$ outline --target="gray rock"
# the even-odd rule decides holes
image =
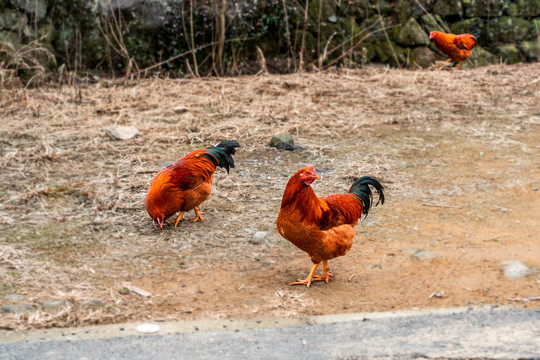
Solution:
[[[128,140],[133,138],[138,135],[139,132],[138,129],[132,126],[119,126],[113,125],[109,127],[106,130],[109,135],[115,139],[120,140]]]
[[[24,304],[20,305],[6,305],[2,306],[2,311],[9,313],[17,314],[22,313],[27,313],[32,312],[36,310],[32,305],[27,304]]]
[[[35,17],[37,21],[41,21],[45,18],[47,11],[47,6],[45,0],[12,0],[15,6],[21,9],[25,10],[26,13]]]
[[[9,294],[4,296],[4,299],[10,301],[19,301],[24,300],[24,296],[23,296],[16,294]]]
[[[435,53],[428,48],[423,46],[415,48],[411,53],[410,58],[412,68],[413,67],[419,67],[426,68],[436,63],[437,59]]]
[[[252,244],[258,245],[264,243],[268,233],[263,231],[257,231],[252,237],[249,241]]]
[[[103,302],[101,300],[97,299],[91,299],[85,304],[87,305],[94,308],[97,308],[105,306]]]
[[[516,280],[520,279],[531,274],[531,270],[522,262],[518,260],[508,260],[510,261],[505,261],[500,264],[504,266],[504,276],[509,279]]]
[[[423,250],[419,250],[412,255],[412,256],[422,261],[429,260],[440,257],[441,256],[437,253],[431,251]]]
[[[269,144],[271,146],[280,149],[288,150],[292,150],[296,149],[292,135],[288,134],[277,134],[272,137],[272,138]]]
[[[44,301],[40,301],[39,303],[43,308],[43,310],[50,311],[57,310],[64,307],[71,305],[72,305],[72,303],[66,300],[48,300]]]

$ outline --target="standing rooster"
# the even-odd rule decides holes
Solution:
[[[309,287],[312,281],[328,281],[333,276],[328,269],[328,260],[345,255],[352,246],[355,233],[354,227],[363,214],[367,215],[372,204],[372,192],[369,185],[373,186],[379,194],[379,203],[384,204],[383,186],[376,180],[367,176],[357,179],[346,194],[334,194],[321,197],[317,197],[310,185],[315,180],[319,178],[313,166],[309,165],[292,176],[287,185],[282,200],[280,212],[277,219],[277,228],[280,234],[309,255],[314,264],[306,279],[291,283],[291,285],[305,285]],[[314,276],[315,270],[322,261],[323,263],[323,276]]]
[[[213,187],[212,179],[217,166],[225,168],[228,174],[230,167],[234,168],[234,162],[231,155],[237,152],[235,148],[241,146],[235,141],[222,141],[214,147],[195,150],[181,158],[175,163],[162,169],[153,179],[146,197],[145,202],[147,211],[154,221],[162,228],[165,220],[180,210],[179,216],[168,224],[174,223],[176,227],[186,211],[194,209],[197,216],[192,221],[204,220],[198,206],[208,198]]]
[[[458,65],[458,70],[460,67],[462,62],[466,60],[471,56],[473,48],[475,47],[478,41],[477,37],[474,35],[469,33],[460,35],[455,35],[450,33],[446,33],[438,31],[432,31],[430,34],[430,38],[441,52],[450,57],[447,61],[455,61]]]

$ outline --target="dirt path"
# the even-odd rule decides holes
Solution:
[[[145,81],[127,86],[103,83],[82,89],[83,103],[77,103],[72,89],[4,90],[3,94],[19,101],[13,106],[2,99],[0,133],[2,161],[0,165],[0,272],[2,305],[13,303],[2,298],[15,292],[25,297],[20,301],[40,308],[31,315],[0,315],[7,328],[62,326],[147,319],[246,318],[266,316],[289,316],[506,303],[539,308],[539,302],[511,302],[516,298],[540,294],[540,186],[540,63],[456,71],[413,71],[372,68],[361,71],[252,78]],[[307,255],[280,237],[274,225],[287,178],[306,163],[313,163],[322,179],[312,185],[317,195],[345,192],[358,175],[377,176],[386,187],[387,200],[358,225],[355,243],[348,255],[329,262],[335,277],[329,284],[314,284],[311,288],[291,287],[287,284],[305,276],[311,264]],[[228,175],[218,172],[212,197],[203,206],[206,222],[182,221],[180,228],[155,229],[144,209],[144,197],[150,180],[163,161],[172,161],[191,150],[225,139],[238,140],[242,145],[235,158],[238,167]],[[142,134],[133,140],[122,142],[109,139],[103,131],[109,124],[135,125]],[[503,278],[501,261],[522,260],[534,273],[518,281]],[[266,146],[272,134],[291,132],[303,150],[283,151]],[[73,306],[59,311],[42,311],[37,302],[46,299],[68,299]],[[128,282],[155,295],[149,299],[117,292]],[[438,253],[437,259],[419,260],[411,254],[420,249]],[[263,245],[249,242],[255,230],[269,233]],[[99,299],[105,306],[88,305],[90,299]],[[429,296],[444,291],[442,299]]]

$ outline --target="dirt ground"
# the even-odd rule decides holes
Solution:
[[[462,71],[434,69],[413,71],[375,67],[335,72],[214,79],[159,79],[124,82],[103,81],[92,85],[1,90],[0,122],[0,304],[31,304],[38,310],[24,314],[0,314],[2,328],[15,329],[150,320],[277,317],[510,303],[520,307],[540,307],[540,302],[514,300],[540,294],[540,63],[510,66],[500,65]],[[329,261],[334,277],[328,284],[316,283],[310,288],[288,284],[306,276],[311,264],[308,256],[280,236],[274,226],[285,185],[292,173],[311,162],[322,177],[312,185],[317,195],[345,192],[359,175],[376,176],[386,188],[386,204],[373,208],[367,218],[359,223],[354,246],[346,256]],[[223,169],[217,172],[212,197],[200,207],[206,213],[204,222],[182,221],[178,228],[157,229],[144,209],[144,198],[151,179],[166,161],[174,161],[193,149],[204,147],[225,139],[239,141],[242,146],[235,155],[236,166],[228,176]],[[533,272],[521,280],[505,279],[500,262],[521,259]],[[105,129],[112,124],[136,126],[141,133],[133,140],[119,141],[107,136]],[[271,135],[290,132],[301,149],[289,151],[268,147]],[[69,307],[46,311],[38,302],[52,299],[69,300]],[[120,290],[128,284],[152,292],[151,299]],[[421,248],[441,256],[423,261],[411,255]],[[249,243],[255,231],[269,232],[264,244]],[[6,300],[7,294],[22,294],[23,300]],[[444,291],[442,298],[429,296]]]

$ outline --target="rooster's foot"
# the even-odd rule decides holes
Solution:
[[[200,220],[203,221],[204,221],[204,218],[201,216],[206,213],[200,211],[198,207],[194,208],[195,214],[196,212],[196,217],[194,219],[190,219],[190,220],[195,222]]]
[[[185,213],[186,212],[181,212],[177,218],[176,220],[171,221],[166,224],[167,225],[174,223],[174,225],[176,228],[179,222],[180,222],[183,217],[183,216]]]
[[[302,280],[299,280],[296,282],[291,283],[290,285],[305,285],[309,288],[313,280],[314,281],[318,281],[313,279],[313,275],[319,264],[314,264],[311,269],[306,279]]]
[[[328,283],[330,278],[334,277],[334,275],[328,272],[327,273],[323,273],[323,275],[321,276],[314,276],[312,280],[313,281],[326,281],[324,282]]]

